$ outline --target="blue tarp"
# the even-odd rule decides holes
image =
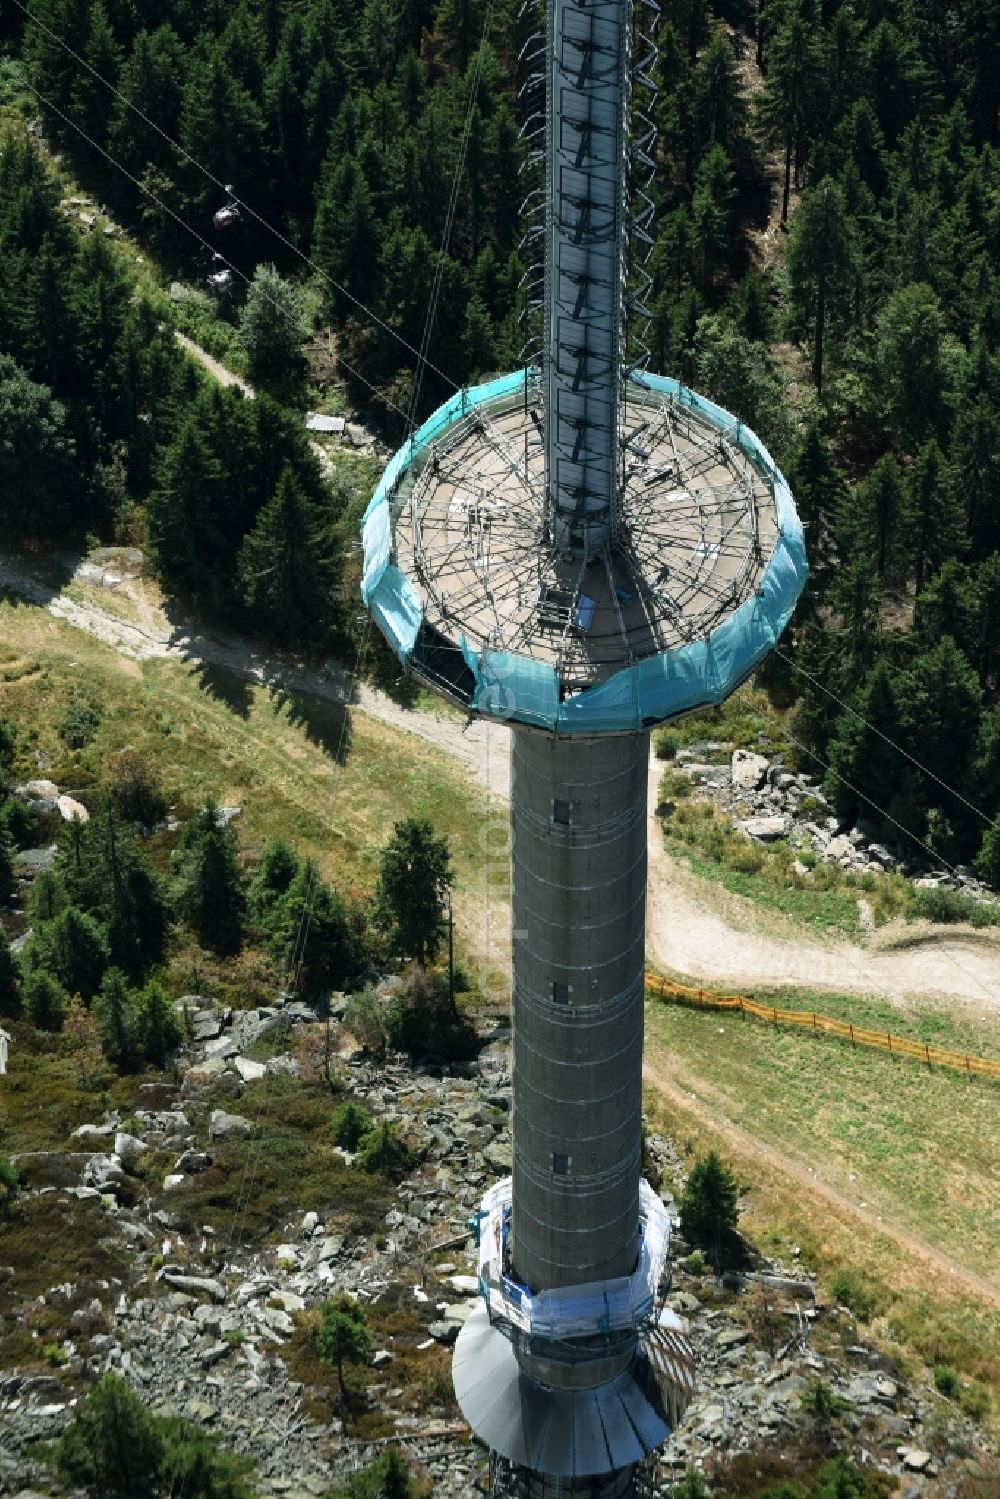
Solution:
[[[560,701],[555,668],[526,656],[488,651],[476,654],[463,635],[459,647],[477,682],[470,706],[484,715],[549,729],[562,735],[628,731],[724,700],[766,656],[788,623],[808,574],[803,533],[786,480],[754,433],[729,413],[668,377],[641,375],[635,383],[685,404],[730,438],[774,482],[779,533],[775,549],[756,593],[706,638],[621,670],[605,683]],[[391,495],[400,477],[420,461],[431,443],[481,405],[521,392],[526,382],[522,371],[456,394],[429,418],[389,463],[363,517],[364,567],[361,595],[404,665],[410,662],[422,619],[421,604],[409,580],[391,561]]]

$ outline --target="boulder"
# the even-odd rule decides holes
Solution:
[[[236,1114],[232,1114],[220,1109],[212,1110],[210,1121],[209,1134],[212,1139],[227,1140],[247,1138],[252,1134],[253,1127],[250,1121],[243,1116]]]
[[[743,749],[736,749],[733,754],[731,764],[731,775],[733,787],[745,790],[757,790],[763,785],[768,771],[768,761],[766,757]]]
[[[903,1467],[909,1471],[916,1472],[923,1472],[927,1470],[932,1461],[931,1454],[925,1450],[915,1447],[900,1447],[897,1451],[897,1455],[902,1463]]]
[[[115,1136],[114,1145],[114,1151],[126,1169],[147,1146],[140,1138],[124,1131],[118,1131]]]
[[[827,859],[841,861],[850,858],[854,852],[854,847],[848,835],[841,834],[831,838],[827,844],[824,852]]]
[[[256,1081],[264,1077],[267,1070],[266,1065],[243,1056],[237,1056],[233,1062],[233,1067],[244,1082]]]
[[[758,841],[770,842],[780,839],[786,835],[788,826],[787,819],[780,815],[775,815],[745,819],[738,824],[749,837]]]
[[[67,795],[63,794],[56,799],[56,806],[63,820],[69,822],[77,820],[84,824],[89,821],[89,812],[83,804]]]
[[[36,779],[28,782],[22,787],[17,788],[18,792],[31,800],[43,800],[55,802],[60,795],[58,787],[53,781],[46,779]]]
[[[226,1291],[220,1282],[212,1278],[189,1275],[175,1269],[164,1269],[162,1278],[175,1289],[195,1295],[208,1295],[215,1303],[223,1303],[226,1298]]]

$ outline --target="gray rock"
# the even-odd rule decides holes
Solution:
[[[766,757],[740,748],[733,752],[731,767],[731,776],[734,787],[747,790],[756,790],[762,786],[768,771],[768,761]]]
[[[54,844],[46,848],[23,849],[16,852],[14,856],[15,869],[24,870],[33,875],[52,871],[54,867],[58,851],[58,845]],[[54,804],[46,810],[54,810]],[[39,804],[39,810],[43,809],[43,804]]]
[[[175,1289],[195,1295],[200,1294],[208,1295],[214,1302],[221,1303],[226,1300],[226,1291],[220,1282],[212,1278],[189,1275],[177,1270],[167,1269],[162,1272],[162,1278]]]
[[[239,1050],[237,1044],[233,1039],[223,1036],[207,1039],[204,1048],[206,1058],[218,1057],[229,1059],[235,1056]]]
[[[244,1082],[256,1081],[264,1077],[267,1070],[266,1065],[243,1056],[237,1056],[233,1063],[234,1068]]]
[[[745,1345],[749,1340],[749,1331],[742,1328],[735,1327],[725,1329],[718,1334],[715,1341],[717,1346],[721,1349],[731,1349]]]
[[[738,824],[748,836],[758,841],[775,841],[785,836],[788,828],[788,821],[786,817],[781,815],[773,815],[753,818],[742,821]]]
[[[903,1467],[912,1472],[925,1472],[932,1463],[932,1455],[925,1450],[915,1447],[899,1447],[897,1451],[897,1455],[902,1463]]]
[[[210,1121],[209,1134],[212,1139],[225,1140],[246,1138],[251,1135],[253,1128],[251,1122],[242,1115],[230,1114],[222,1109],[212,1110]]]
[[[59,795],[59,788],[51,779],[34,779],[17,788],[17,793],[30,800],[42,800],[55,801]]]
[[[133,1162],[139,1154],[147,1149],[145,1142],[136,1136],[124,1131],[120,1131],[115,1134],[114,1145],[114,1151],[126,1169]]]
[[[854,846],[848,836],[841,834],[830,839],[826,846],[825,855],[828,859],[841,861],[850,858],[854,852]]]

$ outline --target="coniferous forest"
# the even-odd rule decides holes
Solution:
[[[162,280],[206,281],[218,248],[238,273],[220,318],[247,329],[255,296],[294,325],[329,330],[351,401],[388,443],[459,384],[519,363],[524,330],[522,47],[540,16],[506,0],[33,0],[4,7],[0,96],[6,119],[0,176],[0,520],[9,535],[107,537],[130,516],[164,585],[208,615],[238,620],[286,644],[349,650],[356,607],[349,549],[362,502],[347,480],[325,478],[306,440],[298,351],[257,345],[256,402],[207,384],[177,347],[162,306],[140,292],[119,250],[98,233],[83,238],[64,212],[50,152],[133,233]],[[790,633],[763,673],[805,768],[822,775],[841,812],[912,833],[946,862],[972,862],[1000,888],[1000,9],[980,0],[664,0],[658,36],[650,366],[695,385],[753,425],[786,471],[806,526],[813,576]],[[413,347],[420,349],[436,268],[440,271],[429,369],[415,391]],[[234,226],[216,229],[222,183],[245,205]],[[468,139],[454,205],[450,194],[464,134]]]

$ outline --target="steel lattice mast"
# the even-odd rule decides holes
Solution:
[[[641,1178],[641,1093],[649,732],[652,725],[724,698],[763,659],[786,624],[806,575],[802,535],[786,483],[756,437],[731,416],[669,379],[627,372],[624,357],[632,17],[629,0],[550,0],[544,39],[544,300],[540,366],[457,394],[392,459],[365,515],[363,597],[403,663],[426,684],[474,714],[509,723],[511,734],[513,1173],[488,1191],[476,1216],[482,1301],[459,1335],[454,1364],[455,1393],[470,1424],[490,1447],[497,1494],[618,1496],[637,1492],[645,1461],[669,1436],[692,1388],[691,1359],[680,1323],[661,1304],[668,1268],[669,1218],[663,1203]]]

